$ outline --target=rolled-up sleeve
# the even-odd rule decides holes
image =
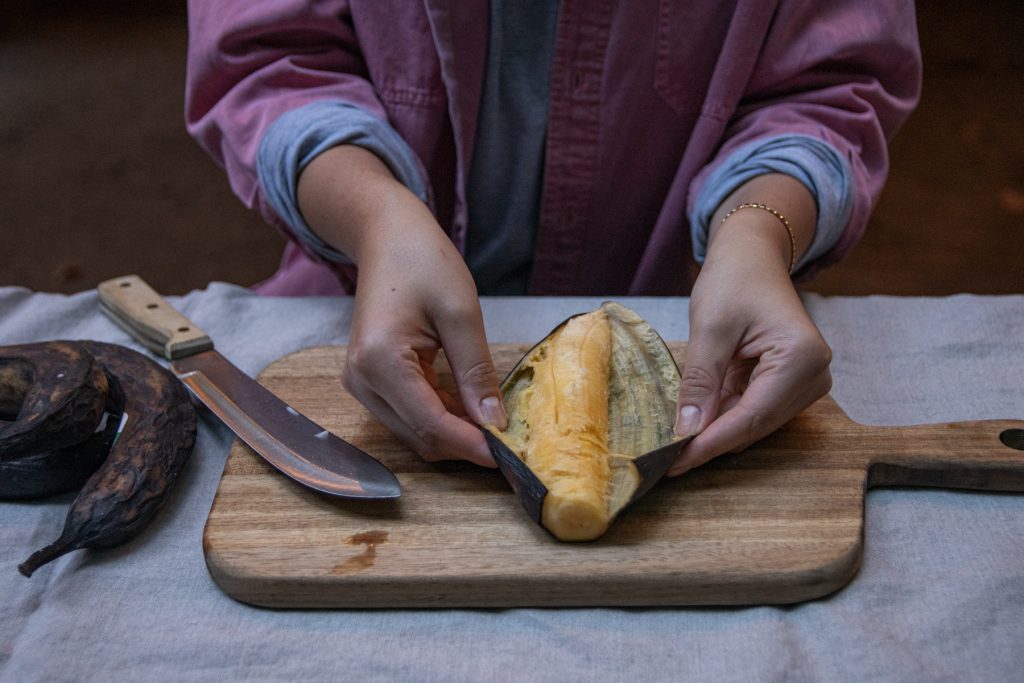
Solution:
[[[780,3],[752,76],[716,155],[691,182],[689,213],[694,217],[700,201],[716,193],[705,185],[729,176],[719,171],[746,151],[780,136],[804,136],[825,142],[849,168],[852,193],[846,221],[832,245],[815,259],[806,259],[798,274],[807,275],[840,259],[859,240],[885,183],[888,170],[888,142],[918,102],[921,84],[921,61],[913,3],[906,0],[843,0],[826,4],[792,0]]]
[[[812,243],[795,265],[795,271],[820,257],[835,245],[848,223],[852,209],[854,192],[852,171],[843,156],[829,144],[819,139],[801,135],[784,135],[761,140],[755,140],[739,148],[717,167],[704,185],[694,204],[690,218],[692,246],[695,259],[701,264],[705,258],[711,217],[726,198],[741,185],[758,176],[771,173],[785,174],[798,180],[807,188],[816,203],[817,219]]]
[[[333,262],[350,263],[348,257],[327,244],[308,226],[299,209],[297,197],[297,183],[299,174],[317,155],[336,145],[347,144],[359,146],[372,152],[384,161],[398,180],[404,184],[423,201],[428,202],[427,189],[413,151],[387,123],[356,106],[336,101],[317,101],[287,112],[281,116],[269,127],[260,144],[257,167],[260,186],[269,204],[307,248],[325,260]]]
[[[270,203],[259,181],[258,162],[260,145],[268,131],[282,115],[317,102],[341,103],[358,109],[362,114],[386,124],[386,113],[369,79],[367,69],[360,53],[346,0],[322,0],[314,3],[301,0],[189,0],[189,43],[186,79],[186,125],[189,132],[210,155],[225,168],[233,191],[249,208],[258,208],[266,220],[279,227],[292,239],[297,237],[290,222]],[[426,174],[416,155],[410,153],[410,162],[416,164],[421,180]],[[322,258],[304,241],[303,245],[312,256]]]

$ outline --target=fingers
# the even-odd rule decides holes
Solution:
[[[693,334],[688,345],[681,375],[678,404],[679,408],[675,428],[676,434],[686,437],[696,435],[706,428],[718,414],[720,397],[730,361],[739,341],[739,333],[722,327],[701,327],[691,326]]]
[[[371,343],[351,346],[342,379],[346,389],[362,403],[404,443],[426,460],[463,459],[488,467],[495,466],[483,435],[478,428],[449,411],[424,372],[420,357],[411,347]]]
[[[479,305],[475,305],[470,308],[451,312],[437,322],[442,344],[464,407],[468,416],[477,424],[494,426],[500,429],[506,429],[507,419],[502,401],[500,397],[498,376],[492,360],[484,333],[484,327]]]
[[[469,423],[449,413],[441,413],[437,415],[438,423],[435,428],[428,427],[413,428],[402,418],[382,399],[375,394],[369,393],[357,397],[399,440],[425,460],[430,461],[461,459],[486,467],[496,467],[481,431]]]
[[[700,465],[720,454],[743,449],[772,433],[829,391],[831,387],[831,375],[828,369],[830,353],[822,341],[799,345],[794,349],[765,353],[751,377],[750,384],[735,403],[722,412],[708,427],[687,445],[668,473],[671,477]]]
[[[435,308],[429,326],[403,335],[392,325],[370,328],[353,337],[343,378],[346,388],[365,405],[402,441],[426,460],[462,459],[493,468],[494,462],[482,433],[472,422],[505,428],[507,421],[499,395],[498,381],[483,331],[483,323],[478,302]],[[432,364],[439,346],[444,347],[460,396],[452,397],[441,388]],[[436,339],[419,330],[434,328]]]
[[[464,260],[426,205],[392,178],[384,167],[360,164],[359,154],[343,154],[326,175],[342,172],[355,163],[357,173],[342,173],[356,184],[367,178],[375,181],[359,187],[371,192],[351,195],[332,185],[312,198],[335,197],[337,189],[345,201],[327,203],[320,226],[355,259],[360,271],[353,313],[348,354],[343,377],[344,385],[400,438],[426,459],[459,458],[494,466],[481,430],[453,411],[463,412],[472,422],[505,424],[504,415],[498,401],[497,380],[489,357],[475,285]],[[430,364],[443,347],[455,372],[459,396],[451,396],[441,388]],[[379,184],[381,170],[388,182]]]

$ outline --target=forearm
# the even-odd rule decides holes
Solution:
[[[318,155],[307,165],[298,178],[297,195],[299,208],[308,225],[322,240],[351,258],[358,265],[369,249],[381,246],[398,236],[395,231],[421,230],[440,231],[427,206],[398,180],[384,162],[374,153],[355,145],[338,145]]]

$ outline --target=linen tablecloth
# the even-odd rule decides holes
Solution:
[[[1019,681],[1024,674],[1024,495],[917,489],[881,489],[868,493],[863,566],[851,584],[830,597],[794,606],[741,608],[280,611],[248,607],[222,594],[205,571],[201,544],[202,530],[233,437],[205,413],[194,454],[172,498],[143,535],[117,550],[74,552],[24,579],[15,566],[58,534],[72,495],[28,503],[0,502],[0,680],[408,680],[425,681],[716,680]],[[805,294],[806,305],[833,348],[834,397],[852,419],[869,424],[906,424],[996,418],[1024,418],[1024,296],[924,298],[827,298]],[[261,299],[240,287],[216,283],[171,301],[211,335],[221,352],[251,375],[285,354],[310,346],[346,342],[351,299]],[[100,314],[94,290],[67,297],[0,287],[0,345],[60,338],[90,338],[141,348]],[[482,302],[490,342],[534,342],[569,314],[593,308],[601,299],[555,298],[499,298]],[[623,299],[671,341],[688,338],[686,298]]]

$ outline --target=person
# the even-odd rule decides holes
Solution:
[[[477,424],[506,424],[496,374],[487,346],[478,294],[689,295],[690,339],[680,387],[677,433],[696,434],[669,472],[676,475],[725,452],[741,450],[783,424],[831,389],[830,351],[793,285],[844,256],[860,237],[888,172],[887,142],[916,104],[922,74],[913,4],[908,0],[772,0],[631,2],[563,0],[398,0],[242,1],[190,0],[186,108],[187,129],[225,169],[235,194],[290,237],[279,271],[256,291],[274,295],[356,293],[344,385],[405,443],[426,459],[458,458],[494,466]],[[442,348],[453,370],[458,396],[440,390],[432,363]]]

